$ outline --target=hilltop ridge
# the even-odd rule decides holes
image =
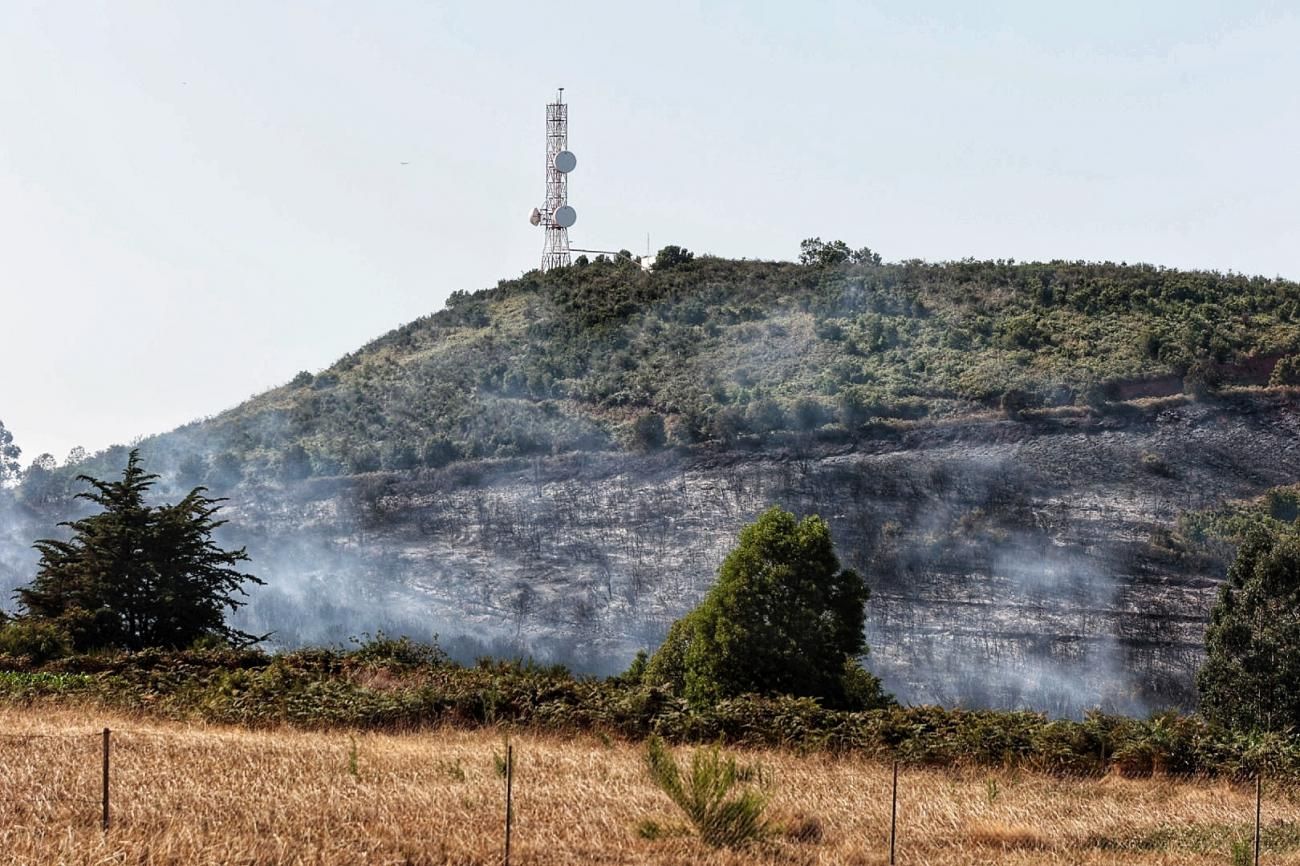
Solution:
[[[314,375],[309,373],[208,420],[146,443],[156,459],[187,465],[188,476],[280,473],[289,479],[442,466],[460,459],[506,458],[592,450],[645,450],[667,445],[755,446],[772,437],[811,433],[850,440],[885,424],[1099,405],[1115,399],[1178,393],[1190,374],[1194,390],[1227,381],[1265,384],[1277,359],[1300,351],[1300,286],[1290,281],[1122,264],[978,262],[810,265],[701,257],[645,273],[629,262],[597,261],[547,273],[534,272],[476,293],[454,292],[443,310],[395,329]]]

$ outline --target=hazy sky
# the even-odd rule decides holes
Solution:
[[[218,411],[303,369],[314,371],[396,325],[437,309],[453,289],[478,289],[536,266],[543,237],[526,219],[543,197],[544,105],[560,85],[571,104],[570,145],[580,158],[569,193],[579,213],[574,245],[641,250],[670,243],[727,256],[793,259],[800,239],[814,234],[872,246],[888,258],[1112,259],[1300,277],[1300,16],[1282,3],[1112,2],[600,3],[24,2],[0,2],[0,414],[30,458],[48,450],[61,459],[75,443],[95,449]]]

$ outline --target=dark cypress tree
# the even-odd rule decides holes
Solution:
[[[197,487],[175,505],[149,506],[144,498],[158,476],[144,472],[137,450],[131,452],[121,480],[106,482],[85,475],[77,477],[94,489],[77,495],[102,507],[100,513],[62,524],[72,530],[71,540],[43,539],[34,544],[41,554],[38,573],[31,584],[17,592],[24,618],[55,623],[67,633],[75,650],[116,647],[136,650],[148,647],[181,648],[207,635],[235,644],[258,640],[225,624],[225,611],[239,608],[244,583],[263,584],[261,580],[236,568],[249,559],[244,549],[225,551],[212,541],[212,533],[226,522],[215,518],[223,500],[209,498],[204,487]]]

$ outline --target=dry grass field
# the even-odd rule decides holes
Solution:
[[[445,730],[399,735],[201,727],[62,709],[2,709],[0,713],[0,863],[36,864],[497,864],[501,862],[504,783],[497,766],[504,751],[504,732]],[[636,827],[647,818],[666,825],[681,821],[670,801],[649,782],[640,745],[515,733],[515,831],[512,862],[519,864],[874,864],[887,862],[890,767],[854,758],[766,751],[739,754],[770,790],[770,814],[785,824],[785,832],[741,851],[713,851],[687,835],[643,839]],[[900,780],[899,864],[1067,863],[1232,864],[1232,845],[1249,836],[1254,790],[1226,783],[1108,778],[1070,780],[1013,771],[905,769]],[[1265,863],[1300,863],[1300,803],[1275,790],[1265,793]],[[99,828],[100,743],[97,730],[113,727],[113,825],[106,835]]]

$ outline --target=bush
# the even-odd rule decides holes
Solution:
[[[813,430],[828,422],[830,418],[829,413],[821,403],[813,398],[805,397],[797,400],[793,408],[793,419],[798,428],[802,430]]]
[[[1195,400],[1202,400],[1209,396],[1218,389],[1222,382],[1221,374],[1217,366],[1210,361],[1202,359],[1194,362],[1187,370],[1184,375],[1183,390],[1185,394]]]
[[[72,648],[69,636],[53,622],[29,621],[20,620],[8,622],[0,626],[0,655],[24,658],[35,664],[41,664],[51,660],[65,657],[71,653]]]
[[[1033,406],[1033,401],[1030,394],[1020,389],[1009,389],[1000,396],[999,407],[1005,417],[1010,420],[1022,420],[1025,412]]]
[[[312,469],[310,455],[300,443],[293,443],[282,453],[280,460],[280,477],[286,481],[300,481],[310,476]]]
[[[1140,462],[1143,470],[1151,474],[1163,477],[1171,477],[1173,473],[1171,468],[1161,455],[1150,452],[1143,452],[1140,457]]]
[[[419,643],[405,636],[394,639],[380,631],[372,638],[366,636],[362,639],[352,639],[359,647],[350,654],[350,658],[369,664],[388,664],[410,667],[442,667],[450,664],[450,659],[438,644],[436,638],[428,643]]]
[[[649,412],[639,415],[631,424],[631,444],[637,450],[645,452],[660,450],[666,443],[666,434],[664,422],[662,416],[656,413]]]
[[[651,737],[647,744],[646,758],[652,780],[686,815],[703,842],[714,847],[741,847],[770,833],[768,824],[763,816],[767,798],[750,787],[731,795],[742,774],[733,758],[723,756],[717,747],[697,749],[692,755],[689,775],[684,780],[677,764],[659,737]]]
[[[1300,355],[1290,355],[1282,358],[1277,362],[1270,376],[1269,386],[1300,386]]]

